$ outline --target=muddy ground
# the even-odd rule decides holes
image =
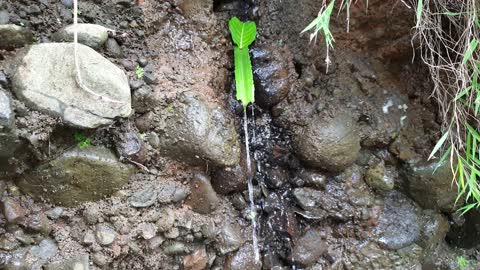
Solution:
[[[354,269],[478,269],[479,213],[475,210],[461,217],[449,165],[426,160],[440,134],[440,122],[427,69],[415,55],[415,41],[411,42],[414,12],[400,1],[370,1],[368,9],[360,1],[351,8],[348,30],[344,11],[331,18],[336,47],[330,51],[331,65],[325,64],[326,50],[322,39],[311,43],[307,34],[298,34],[318,14],[319,0],[253,0],[151,0],[79,1],[79,22],[98,25],[106,28],[89,27],[80,39],[85,63],[84,78],[91,89],[126,89],[127,96],[112,92],[112,99],[123,98],[121,104],[83,92],[74,81],[66,84],[61,78],[73,78],[73,46],[48,44],[71,40],[64,27],[73,23],[72,0],[0,0],[0,65],[0,191],[2,211],[0,218],[0,269],[8,269]],[[248,107],[250,147],[253,171],[247,171],[242,106],[236,99],[233,78],[233,50],[226,22],[233,16],[256,21],[259,35],[250,50],[255,77],[256,103]],[[252,241],[252,215],[246,181],[252,176],[261,259],[256,263]],[[57,94],[68,90],[73,99]]]

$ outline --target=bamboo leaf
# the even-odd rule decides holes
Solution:
[[[446,140],[448,136],[449,132],[448,130],[439,140],[434,147],[434,148],[431,153],[428,159],[430,160],[440,149]]]
[[[473,53],[476,49],[479,42],[475,37],[474,39],[470,41],[469,46],[467,50],[464,55],[463,59],[462,64],[466,64],[466,63],[471,57]]]

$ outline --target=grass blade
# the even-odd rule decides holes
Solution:
[[[436,144],[434,148],[429,156],[429,160],[438,152],[448,137],[449,131],[447,131],[439,140]]]

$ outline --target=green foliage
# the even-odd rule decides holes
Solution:
[[[74,135],[74,139],[76,143],[77,141],[77,146],[81,149],[83,149],[92,146],[92,142],[90,138],[88,138],[85,134],[79,133],[75,133]]]
[[[145,72],[143,68],[138,65],[137,64],[135,71],[136,77],[139,79],[143,78]]]
[[[234,42],[240,49],[247,48],[255,40],[256,36],[256,26],[255,22],[244,22],[240,21],[237,17],[233,17],[229,22],[229,29],[231,33]]]
[[[318,16],[300,33],[303,33],[311,30],[313,31],[310,37],[310,41],[316,40],[319,32],[323,32],[323,35],[328,49],[329,48],[333,48],[333,44],[334,40],[332,33],[330,31],[329,26],[330,20],[334,5],[335,1],[333,0],[326,8],[322,8]]]
[[[457,266],[459,270],[463,270],[469,267],[470,263],[466,258],[462,256],[458,256],[457,259]]]
[[[255,22],[241,22],[237,17],[233,17],[229,22],[229,27],[232,37],[232,39],[236,45],[234,49],[235,80],[236,82],[236,98],[241,101],[245,108],[250,103],[254,103],[254,88],[253,75],[251,63],[248,46],[255,40],[256,34],[256,26]]]

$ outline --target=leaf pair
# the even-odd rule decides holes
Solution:
[[[233,17],[229,22],[229,28],[233,40],[236,45],[234,49],[235,81],[236,81],[236,98],[241,101],[245,108],[250,103],[254,103],[254,87],[252,67],[251,64],[248,47],[256,39],[256,26],[255,22],[242,22],[237,17]]]

